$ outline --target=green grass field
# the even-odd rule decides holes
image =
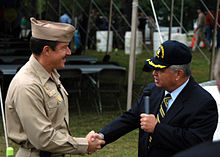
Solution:
[[[84,99],[81,101],[82,109],[82,114],[80,117],[74,108],[70,112],[70,129],[73,136],[78,137],[85,137],[90,130],[98,131],[112,120],[119,116],[120,114],[117,109],[103,109],[103,115],[98,115],[95,109],[90,102]],[[132,157],[137,156],[138,148],[138,130],[134,130],[125,136],[121,138],[115,142],[106,146],[101,150],[90,156],[99,157]],[[202,83],[200,82],[208,81],[209,75],[209,65],[207,60],[203,57],[199,51],[193,53],[192,68],[192,74],[197,82]],[[154,81],[151,73],[142,72],[142,68],[144,64],[144,60],[153,56],[153,52],[148,48],[141,54],[136,56],[136,62],[135,79],[134,86],[142,85]],[[121,66],[126,67],[128,73],[129,61],[129,56],[124,54],[124,51],[119,51],[117,55],[114,52],[110,53],[111,57],[111,61],[118,62]],[[0,156],[3,157],[5,156],[5,144],[3,128],[1,118],[0,120],[1,124],[0,125]],[[86,54],[92,56],[97,57],[100,62],[106,53],[99,53],[93,50],[89,50]],[[124,110],[126,109],[126,100],[127,102],[126,92],[124,92],[121,98],[122,105]],[[16,152],[19,147],[10,141],[10,146],[14,147]],[[208,58],[210,57],[210,52],[204,49],[203,49]],[[133,102],[135,102],[135,98],[134,96]],[[104,103],[108,103],[106,100]]]

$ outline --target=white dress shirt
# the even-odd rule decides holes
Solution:
[[[188,83],[189,79],[186,81],[186,82],[172,92],[170,93],[171,97],[172,98],[168,100],[168,103],[167,112],[169,109],[172,105],[175,100],[179,94],[186,85]],[[165,95],[169,93],[169,92],[165,90]]]

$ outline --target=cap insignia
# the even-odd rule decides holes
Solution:
[[[161,44],[157,51],[156,56],[158,58],[162,58],[163,60],[164,56],[164,49],[162,45]]]

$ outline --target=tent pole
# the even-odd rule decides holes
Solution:
[[[171,40],[172,29],[173,15],[173,14],[174,0],[172,0],[171,3],[170,17],[170,21],[169,32],[169,38],[167,39]]]
[[[181,30],[180,28],[180,33],[182,33],[183,23],[182,25],[183,19],[183,12],[184,0],[181,0],[181,13],[180,22]]]
[[[137,19],[137,14],[138,0],[133,0],[132,5],[132,18],[131,35],[131,49],[130,53],[129,68],[129,72],[128,77],[129,75],[128,82],[128,86],[127,103],[127,109],[128,111],[131,107],[132,99],[132,91],[134,71],[134,60],[135,56],[136,40],[136,35]]]
[[[111,28],[112,18],[112,8],[113,0],[111,0],[110,5],[109,17],[108,28],[107,41],[106,54],[108,54],[109,50],[109,41]]]
[[[209,79],[210,81],[213,80],[214,67],[215,57],[215,48],[216,36],[216,32],[218,21],[218,12],[220,0],[217,0],[215,18],[215,23],[213,35],[212,44],[212,52],[210,60],[210,68]]]

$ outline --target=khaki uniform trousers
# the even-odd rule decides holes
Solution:
[[[35,149],[29,149],[21,147],[20,147],[18,151],[19,152],[17,152],[15,157],[40,157],[40,151]],[[60,154],[51,154],[51,156],[49,157],[64,157],[64,155]]]

